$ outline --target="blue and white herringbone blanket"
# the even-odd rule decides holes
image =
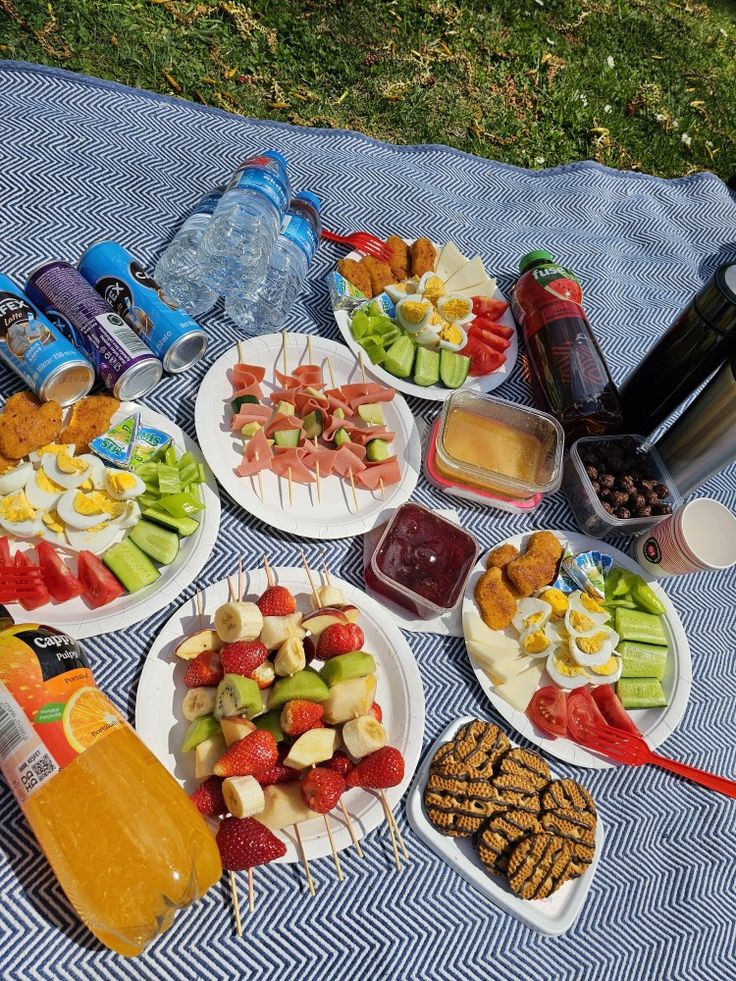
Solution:
[[[395,147],[353,133],[304,129],[259,121],[54,70],[0,61],[0,270],[19,280],[40,261],[57,256],[75,261],[86,246],[101,238],[116,238],[150,266],[201,192],[226,178],[240,158],[259,148],[273,146],[286,154],[295,187],[312,189],[322,198],[327,227],[453,240],[467,253],[479,252],[507,290],[522,252],[545,245],[581,276],[587,312],[618,383],[720,261],[736,258],[736,203],[723,183],[709,173],[668,181],[584,163],[533,173],[438,146]],[[372,979],[508,979],[512,981],[687,979],[710,981],[736,977],[736,803],[650,768],[585,772],[607,831],[605,851],[583,912],[567,935],[554,939],[537,934],[488,903],[413,836],[401,817],[413,859],[400,875],[392,873],[382,846],[375,842],[363,863],[345,851],[346,882],[338,887],[329,861],[314,862],[318,898],[310,899],[292,867],[271,867],[258,876],[259,903],[241,942],[234,937],[226,896],[216,887],[143,956],[128,962],[101,948],[75,918],[8,790],[0,787],[0,976],[5,979],[188,979],[281,978],[296,981]],[[684,621],[693,656],[694,685],[684,720],[666,744],[667,754],[736,778],[736,577],[732,572],[684,577],[666,586]],[[426,744],[460,713],[493,715],[470,670],[461,639],[407,634],[420,667],[427,700]],[[141,662],[171,608],[125,632],[86,642],[98,682],[131,717]],[[225,497],[221,537],[197,585],[212,583],[231,570],[235,553],[255,565],[266,550],[275,565],[296,564],[300,542],[248,518]],[[193,435],[193,398],[205,370],[237,337],[233,327],[218,313],[204,320],[211,339],[206,361],[182,376],[167,377],[148,400]],[[323,245],[289,327],[336,336],[323,278],[338,254]],[[460,515],[484,547],[530,525],[501,512],[465,507]],[[361,542],[328,543],[330,565],[353,583],[361,583]],[[536,527],[574,527],[565,499],[557,493],[534,514]],[[703,489],[736,509],[736,469],[732,468]],[[513,400],[530,400],[519,368],[500,394]],[[447,503],[421,478],[415,496],[435,508]],[[0,390],[4,396],[20,387],[17,379],[2,368]],[[414,402],[413,410],[429,419],[437,408]],[[574,769],[554,762],[558,774],[573,775]]]

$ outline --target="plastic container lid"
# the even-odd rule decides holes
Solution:
[[[519,261],[519,270],[522,274],[529,266],[538,261],[555,262],[555,259],[549,251],[545,249],[540,249],[531,251],[523,255]]]

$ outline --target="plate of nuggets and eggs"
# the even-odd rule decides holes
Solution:
[[[633,559],[612,546],[573,532],[548,530],[512,536],[481,557],[468,580],[462,609],[464,633],[470,661],[481,687],[496,710],[518,733],[556,758],[572,764],[592,768],[606,768],[616,764],[565,737],[552,738],[535,727],[525,711],[536,689],[556,683],[547,672],[548,655],[545,645],[551,643],[556,653],[563,650],[565,639],[565,613],[577,594],[549,588],[558,581],[558,570],[565,550],[575,555],[602,548],[616,566],[648,579],[646,573]],[[647,580],[666,610],[661,620],[667,639],[668,655],[661,683],[667,705],[630,711],[631,717],[652,750],[664,742],[679,723],[689,698],[692,676],[689,647],[679,615],[658,583]],[[552,601],[551,616],[539,649],[525,649],[519,618],[541,594]]]

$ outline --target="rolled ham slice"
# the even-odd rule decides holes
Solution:
[[[354,411],[357,411],[357,407],[362,404],[391,401],[395,395],[395,390],[372,382],[349,384],[341,386],[342,395],[347,398]]]
[[[297,411],[303,418],[311,412],[317,410],[321,411],[325,413],[329,411],[329,403],[327,399],[319,399],[315,396],[304,392],[295,392],[293,397],[295,406]]]
[[[382,481],[384,486],[400,482],[401,476],[397,457],[393,456],[386,460],[378,463],[369,464],[366,468],[355,474],[355,484],[372,491],[377,489]]]
[[[322,367],[318,365],[306,364],[293,369],[293,377],[298,378],[302,385],[310,387],[321,387],[323,383]]]
[[[350,433],[352,442],[359,443],[364,446],[373,439],[378,438],[383,440],[388,443],[394,442],[395,434],[383,427],[378,426],[364,429],[356,429]]]
[[[303,457],[303,462],[305,466],[316,473],[318,465],[319,469],[320,477],[325,477],[329,476],[333,473],[335,457],[337,451],[320,446],[316,447],[308,443],[305,447],[305,453]]]
[[[335,416],[327,415],[324,422],[322,437],[325,441],[331,441],[338,429],[343,428],[350,433],[358,428],[356,424],[344,419]]]
[[[338,474],[344,478],[348,479],[352,470],[353,478],[357,480],[357,475],[365,469],[365,465],[352,448],[361,449],[365,449],[355,444],[351,444],[345,443],[336,452],[333,468],[333,472]]]
[[[262,471],[270,468],[273,452],[263,429],[260,429],[246,444],[241,463],[235,471],[237,475],[245,477],[252,476]]]
[[[345,412],[347,416],[354,415],[354,411],[348,399],[342,393],[341,389],[327,389],[324,393],[328,400],[330,409],[334,412],[335,408],[340,408]]]
[[[289,475],[293,482],[307,484],[315,482],[315,477],[306,467],[302,461],[306,450],[303,448],[277,447],[276,452],[271,461],[271,469],[277,476],[289,479]]]
[[[302,426],[300,419],[293,415],[285,415],[278,413],[273,417],[265,428],[265,435],[270,438],[277,430],[301,430]]]
[[[239,412],[231,418],[230,425],[231,432],[239,432],[243,426],[257,421],[262,427],[271,418],[272,412],[271,407],[263,405],[248,404],[244,404]]]
[[[263,397],[263,393],[260,384],[256,381],[254,381],[249,384],[246,384],[234,391],[231,399],[241,396],[249,395],[261,400]]]

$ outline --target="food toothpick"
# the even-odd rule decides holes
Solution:
[[[366,376],[364,363],[362,354],[362,350],[358,355],[359,363],[361,374],[363,384],[366,384]],[[382,477],[379,481],[379,485],[381,492],[381,496],[384,502],[386,498],[385,493],[385,488],[384,483]]]
[[[388,826],[392,845],[394,858],[396,869],[400,872],[402,868],[397,845],[397,840],[392,819],[391,811],[384,793],[381,791],[381,801],[383,806],[385,818]]]
[[[253,871],[252,867],[248,867],[248,888],[249,910],[250,913],[253,913],[255,905],[254,902],[254,892]]]
[[[300,548],[300,552],[302,560],[307,576],[316,606],[317,610],[319,608],[320,604],[319,594],[313,577],[312,570],[310,567],[303,549]]]
[[[352,467],[348,470],[352,492],[355,509],[356,514],[359,510],[359,506],[358,502],[356,489]]]
[[[336,387],[335,382],[332,364],[330,356],[326,356],[326,361],[330,378],[331,387],[334,389]]]
[[[316,485],[317,492],[318,502],[321,503],[321,477],[319,463],[316,459]],[[318,451],[318,446],[317,437],[315,436],[313,440],[314,444],[315,451]]]
[[[288,375],[287,343],[288,333],[285,329],[282,332],[282,348],[283,362],[284,374]]]
[[[385,813],[391,827],[398,841],[405,858],[409,860],[409,854],[399,828],[398,824],[388,801],[385,790],[382,789],[380,792]]]
[[[293,507],[293,492],[292,469],[290,465],[288,468],[288,483],[289,505],[291,507]]]
[[[338,880],[340,881],[344,881],[344,875],[338,853],[337,852],[327,814],[323,814],[323,818],[331,849],[334,863],[336,868]]]

